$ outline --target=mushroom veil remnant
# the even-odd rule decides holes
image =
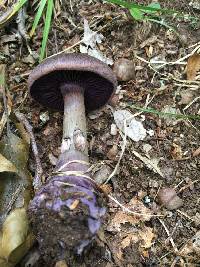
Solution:
[[[40,247],[41,252],[45,260],[49,262],[55,262],[66,257],[69,251],[80,255],[84,249],[91,241],[95,236],[99,229],[101,224],[101,218],[105,213],[105,209],[101,190],[92,178],[89,169],[88,146],[87,141],[85,112],[94,110],[99,108],[106,104],[115,91],[117,83],[116,79],[110,68],[104,63],[90,56],[82,54],[61,54],[48,59],[36,67],[31,73],[28,80],[29,85],[30,95],[41,104],[55,110],[64,110],[63,131],[63,135],[60,156],[53,174],[42,187],[37,190],[34,198],[29,205],[29,218]],[[37,188],[37,182],[34,187]]]

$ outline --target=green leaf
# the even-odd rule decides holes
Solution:
[[[153,7],[151,8],[161,9],[161,7],[159,3],[157,2],[153,3],[150,4],[146,6],[148,7]],[[146,10],[146,13],[156,13],[156,11],[148,10]]]
[[[161,9],[160,3],[156,2],[152,3],[151,3],[147,5],[147,7],[158,8],[156,9]]]
[[[139,10],[141,9],[136,8],[132,8],[128,11],[130,11],[130,13],[134,19],[139,20],[143,20],[144,18],[143,13]]]
[[[30,37],[32,37],[35,32],[37,26],[39,22],[41,17],[42,17],[43,11],[46,4],[47,0],[41,0],[39,4],[39,7],[35,16],[31,31],[30,32]]]
[[[129,9],[133,8],[137,8],[146,12],[147,11],[159,11],[163,13],[173,13],[171,14],[177,13],[177,12],[171,9],[164,9],[148,6],[140,5],[119,0],[104,0],[111,3],[117,4],[124,7]]]
[[[45,23],[43,33],[42,46],[41,48],[39,61],[41,62],[43,60],[44,56],[47,43],[50,27],[51,23],[53,8],[53,0],[48,0],[48,2],[46,14]]]

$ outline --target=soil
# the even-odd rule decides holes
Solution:
[[[168,118],[151,113],[142,112],[143,126],[148,130],[153,130],[154,135],[149,135],[143,140],[135,142],[128,138],[125,150],[116,173],[110,180],[108,184],[101,187],[116,200],[109,199],[106,217],[99,235],[82,257],[67,261],[67,266],[94,267],[139,266],[200,266],[200,248],[193,249],[194,239],[200,229],[200,185],[199,181],[200,171],[200,156],[193,153],[200,147],[200,134],[199,119],[180,119]],[[115,95],[108,105],[99,111],[87,117],[90,164],[106,164],[113,170],[118,162],[123,146],[123,139],[118,130],[115,136],[111,134],[111,124],[114,124],[113,112],[124,108],[134,114],[139,111],[133,106],[144,107],[148,97],[153,98],[148,107],[159,111],[168,106],[187,114],[199,114],[199,99],[184,110],[187,105],[181,102],[183,96],[192,85],[182,81],[186,80],[186,65],[178,64],[167,64],[159,69],[152,68],[147,62],[154,58],[169,62],[173,62],[191,53],[200,40],[200,24],[192,19],[174,16],[168,16],[164,21],[175,29],[176,33],[168,28],[149,21],[134,21],[128,11],[121,7],[100,1],[77,1],[55,1],[54,19],[48,41],[47,54],[49,56],[72,46],[67,52],[79,52],[79,45],[74,45],[83,38],[83,20],[87,19],[92,30],[103,34],[104,38],[102,42],[98,47],[105,57],[111,58],[115,61],[119,58],[126,58],[135,62],[135,79],[128,82],[119,82],[120,92]],[[25,114],[27,118],[32,125],[46,179],[50,177],[60,152],[60,147],[62,136],[62,122],[63,114],[46,109],[31,99],[28,93],[27,80],[29,73],[38,63],[38,56],[42,37],[43,21],[39,25],[36,36],[27,42],[33,53],[31,57],[26,41],[17,37],[17,26],[14,20],[8,25],[3,27],[0,31],[1,48],[0,55],[0,62],[7,64],[7,83],[13,102],[14,108]],[[183,205],[179,208],[174,210],[168,210],[158,202],[157,196],[159,189],[165,187],[175,188],[178,195],[183,201]],[[125,211],[116,223],[115,219],[122,209],[117,202],[130,209],[130,204],[133,200],[137,201],[146,209],[154,214],[149,220],[145,220],[143,216],[132,215]],[[200,10],[196,9],[189,5],[187,0],[175,1],[167,1],[161,0],[161,7],[170,8],[198,17]],[[136,150],[139,154],[159,161],[158,165],[163,175],[157,174],[132,152]],[[27,11],[26,28],[30,30],[34,17],[34,9],[29,7]],[[30,153],[29,168],[34,176],[35,165],[34,156]],[[46,266],[41,256],[32,267]],[[199,83],[197,88],[193,89],[193,98],[188,104],[199,95]],[[145,145],[151,145],[150,151],[146,154]],[[148,4],[150,1],[134,1],[143,4]],[[137,208],[131,205],[132,210],[137,212]],[[25,258],[19,266],[24,266]],[[133,217],[138,219],[133,224]]]

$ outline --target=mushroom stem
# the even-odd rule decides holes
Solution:
[[[62,90],[64,101],[64,109],[63,132],[63,136],[61,149],[61,153],[66,155],[69,154],[77,155],[82,155],[82,158],[79,158],[88,162],[88,148],[87,144],[86,125],[85,111],[84,98],[84,93],[82,89],[76,87],[72,90],[73,89],[67,90],[63,90],[62,86]]]

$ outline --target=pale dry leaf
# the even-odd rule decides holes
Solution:
[[[197,232],[183,247],[180,251],[180,255],[184,257],[188,255],[189,254],[196,253],[194,254],[200,255],[200,231],[197,231]]]
[[[125,208],[133,212],[133,213],[129,213],[126,211],[120,210],[115,214],[108,227],[108,230],[111,231],[121,231],[122,228],[125,223],[128,223],[132,225],[135,225],[142,221],[149,221],[151,218],[151,211],[147,208],[146,208],[142,202],[135,198],[132,198],[129,203],[124,205],[124,209]]]
[[[153,233],[153,229],[149,227],[144,226],[142,229],[134,231],[135,232],[129,233],[128,233],[126,237],[122,240],[121,245],[123,249],[131,244],[131,242],[134,243],[138,243],[139,241],[139,246],[141,249],[141,250],[145,249],[149,249],[152,245],[152,242],[155,237],[155,234]]]
[[[187,79],[190,80],[195,80],[195,78],[197,74],[197,73],[200,69],[200,54],[195,54],[193,55],[188,58],[187,67]]]
[[[183,247],[180,251],[180,255],[183,257],[185,257],[193,253],[197,254],[195,255],[200,255],[200,231],[198,231]]]
[[[8,160],[2,155],[0,153],[0,163],[1,161],[0,168],[0,172],[12,172],[17,173],[17,168]]]
[[[130,233],[122,240],[121,245],[121,246],[123,249],[127,247],[132,243],[130,242],[136,243],[140,240],[139,237],[138,232],[133,232],[135,233]]]
[[[175,126],[181,119],[176,118],[175,116],[171,116],[159,115],[161,119],[162,118],[164,120],[168,127],[169,126]],[[175,108],[175,107],[169,105],[165,105],[162,109],[161,112],[164,113],[168,113],[177,114],[177,115],[181,114],[180,110]]]
[[[31,182],[32,178],[27,169],[27,164],[29,152],[29,145],[26,141],[11,133],[0,141],[0,159],[2,164],[0,166],[0,180],[1,182],[0,199],[0,266],[10,267],[14,267],[25,254],[31,246],[33,242],[33,238],[29,230],[29,226],[26,211],[26,209],[31,197]]]
[[[153,233],[153,229],[149,227],[144,226],[144,228],[139,231],[139,235],[142,242],[141,243],[141,247],[147,249],[151,247],[152,246],[152,242],[155,237],[155,234]]]
[[[104,36],[103,35],[91,30],[89,26],[88,22],[85,18],[84,20],[84,36],[82,41],[80,45],[80,52],[82,53],[86,53],[102,61],[107,64],[112,65],[113,63],[113,61],[105,56],[103,54],[98,48],[97,44],[100,44],[104,38]]]
[[[164,176],[159,167],[158,168],[158,164],[160,160],[161,159],[155,158],[150,159],[144,156],[140,155],[137,151],[133,150],[132,149],[132,153],[144,163],[146,164],[144,165],[148,166],[146,167],[152,170],[156,173],[158,173],[161,177],[165,177]]]
[[[28,221],[25,209],[23,208],[21,209],[17,209],[10,213],[7,217],[3,225],[2,232],[2,238],[1,242],[2,246],[2,250],[1,254],[7,259],[12,251],[14,250],[24,242],[27,236],[28,230]]]
[[[146,130],[143,126],[141,121],[135,119],[133,114],[130,112],[126,110],[118,110],[114,112],[114,119],[117,126],[123,133],[126,129],[126,131],[127,136],[133,140],[133,141],[137,142],[144,139],[146,136]],[[125,126],[126,124],[126,128],[125,130]]]

